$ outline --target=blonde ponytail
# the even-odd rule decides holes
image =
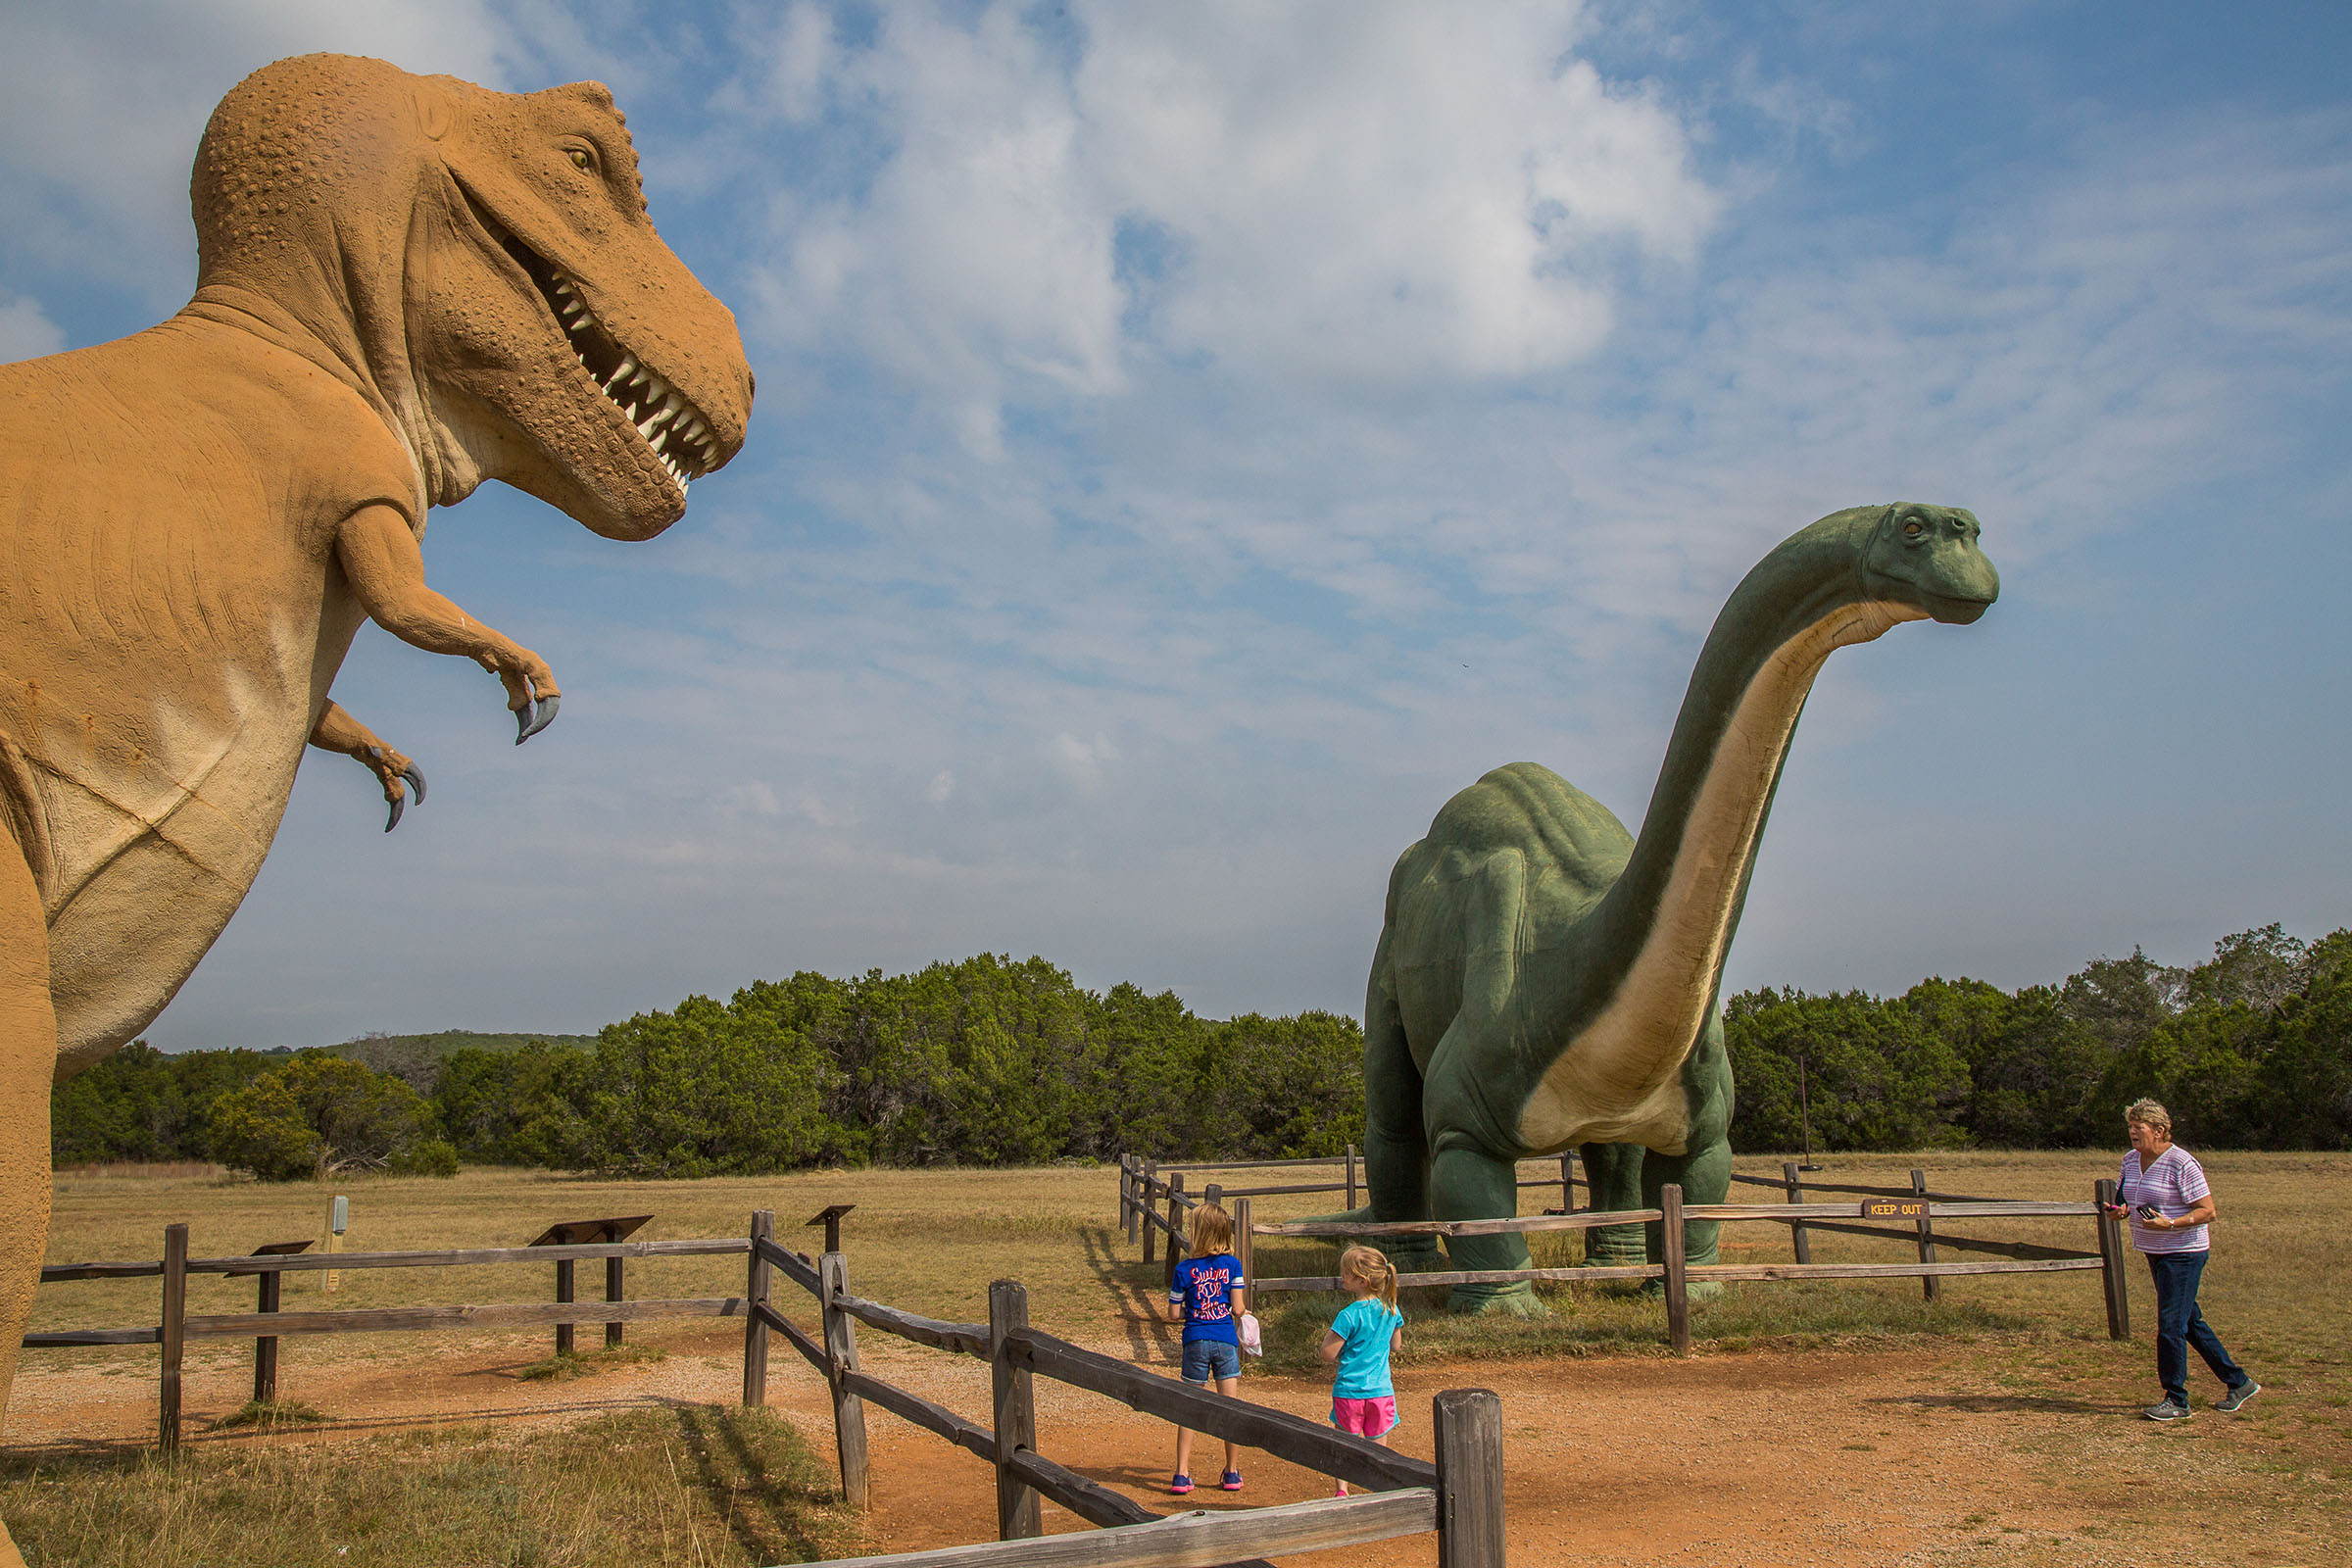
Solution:
[[[1358,1245],[1348,1248],[1342,1255],[1340,1271],[1343,1282],[1354,1281],[1373,1287],[1386,1309],[1397,1313],[1398,1273],[1393,1261],[1377,1249]]]

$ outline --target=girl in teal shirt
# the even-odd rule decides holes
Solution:
[[[1403,1319],[1396,1305],[1397,1274],[1393,1262],[1373,1247],[1349,1247],[1341,1258],[1340,1280],[1353,1299],[1336,1315],[1319,1348],[1322,1358],[1335,1366],[1331,1422],[1341,1431],[1360,1435],[1384,1446],[1397,1419],[1390,1366],[1391,1353],[1400,1345]],[[1345,1481],[1337,1483],[1337,1495],[1348,1494]]]

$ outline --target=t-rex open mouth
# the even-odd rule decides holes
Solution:
[[[620,342],[590,309],[573,282],[511,234],[499,232],[504,248],[530,277],[564,333],[578,363],[602,395],[621,411],[683,493],[690,481],[710,471],[718,463],[718,442],[702,412]]]

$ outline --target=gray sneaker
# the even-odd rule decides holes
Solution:
[[[2174,1402],[2169,1398],[2147,1408],[2143,1413],[2145,1419],[2161,1422],[2186,1420],[2190,1418],[2191,1412],[2185,1404]]]
[[[2250,1379],[2227,1392],[2224,1397],[2217,1401],[2214,1408],[2227,1412],[2234,1412],[2243,1407],[2245,1403],[2262,1391],[2262,1385]]]

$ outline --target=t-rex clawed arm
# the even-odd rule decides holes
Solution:
[[[355,758],[377,775],[390,808],[384,831],[389,833],[402,819],[408,788],[413,787],[419,805],[426,797],[426,781],[420,769],[406,756],[393,749],[330,699],[309,737],[310,745]]]
[[[390,506],[364,507],[342,524],[336,539],[336,557],[352,588],[371,618],[393,635],[424,651],[468,657],[499,676],[508,694],[508,708],[517,715],[517,746],[546,727],[558,714],[560,694],[549,665],[535,654],[475,619],[426,584],[418,539],[406,518]]]

